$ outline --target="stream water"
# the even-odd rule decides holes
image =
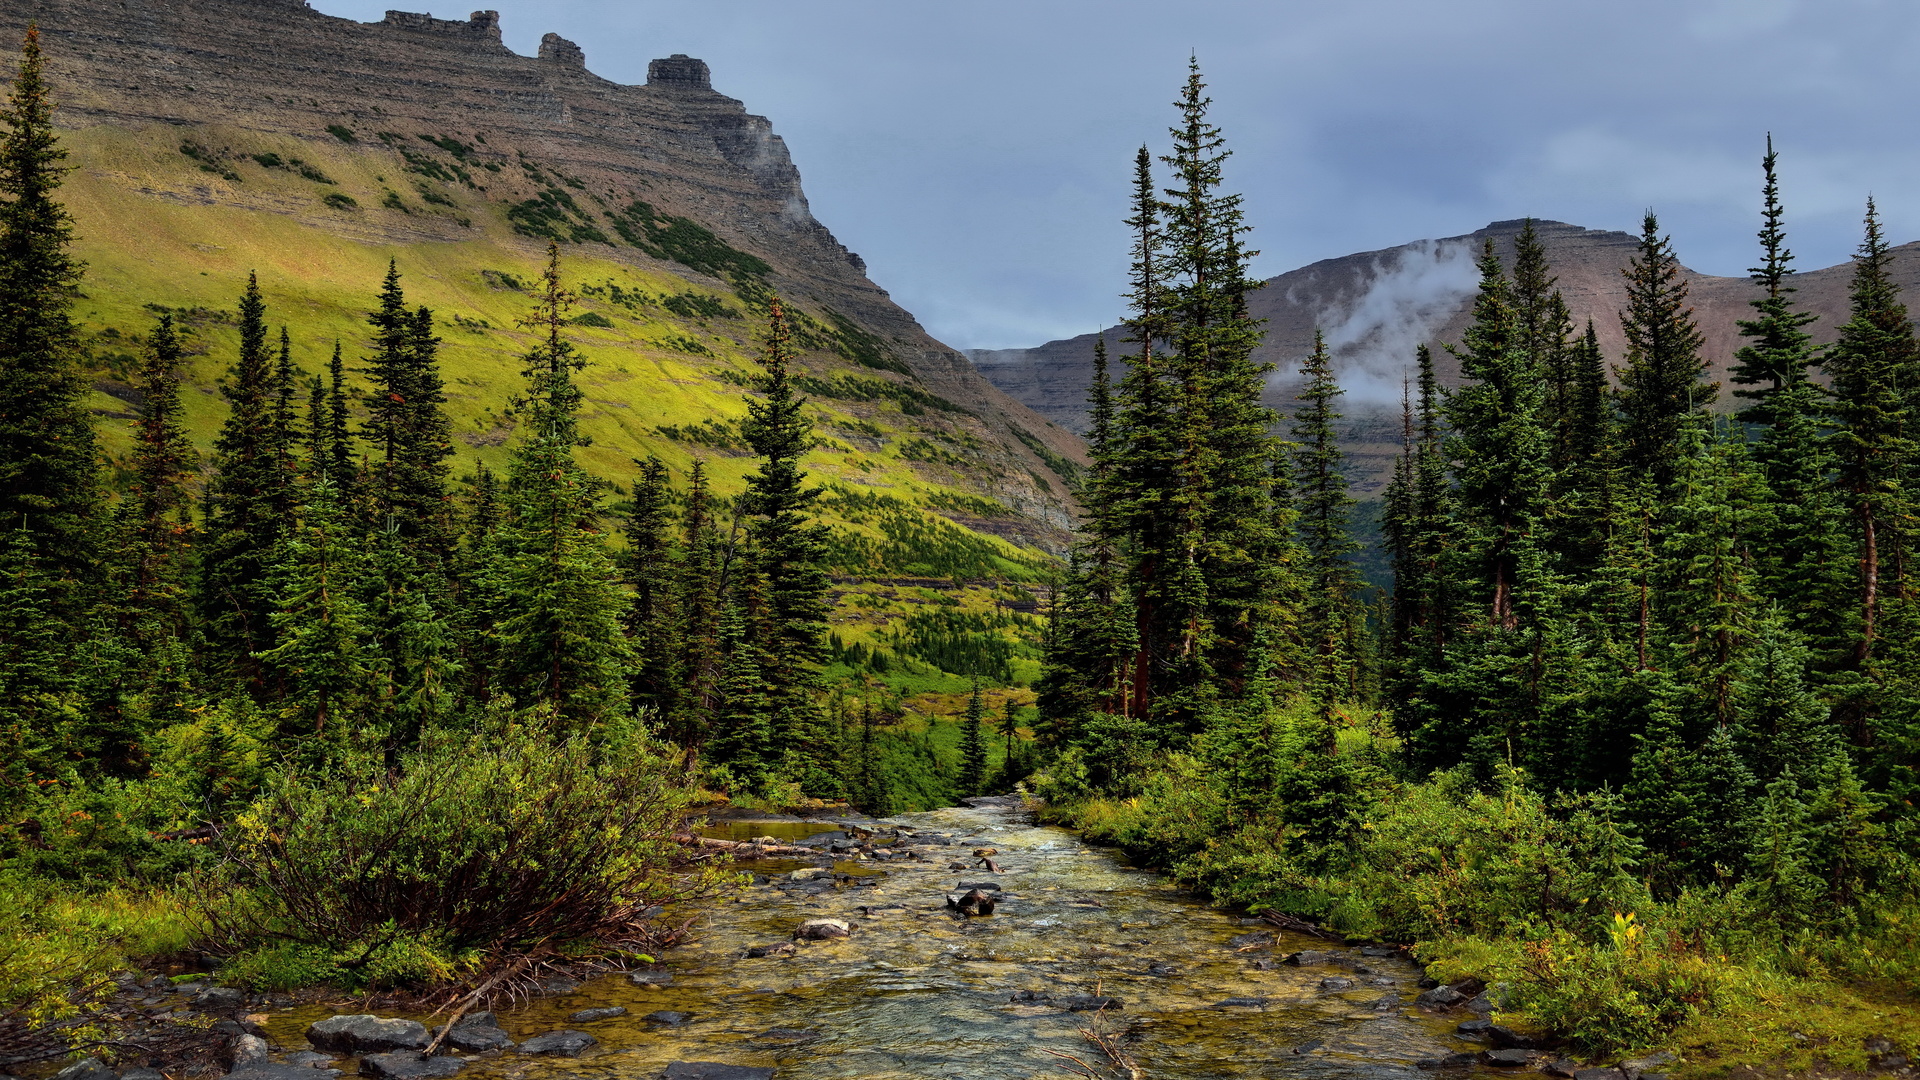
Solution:
[[[1408,961],[1343,950],[1331,965],[1293,966],[1280,962],[1290,952],[1329,945],[1286,933],[1246,939],[1262,932],[1061,829],[1034,826],[1013,806],[987,805],[900,816],[874,828],[901,830],[894,849],[918,856],[877,861],[839,857],[834,878],[800,883],[792,874],[828,865],[833,856],[740,864],[765,879],[711,910],[693,941],[666,954],[671,985],[645,987],[612,975],[501,1014],[500,1023],[516,1040],[566,1028],[589,1031],[600,1043],[576,1059],[531,1058],[511,1051],[474,1060],[461,1076],[532,1080],[568,1077],[652,1080],[673,1060],[777,1067],[781,1079],[888,1078],[991,1080],[1072,1075],[1049,1048],[1093,1060],[1099,1055],[1080,1032],[1090,1026],[1120,1036],[1146,1078],[1364,1078],[1417,1076],[1414,1061],[1472,1048],[1450,1036],[1457,1019],[1430,1016],[1411,1006],[1420,971]],[[853,927],[849,938],[797,944],[791,953],[748,959],[749,948],[783,944],[803,921],[817,918],[843,919]],[[788,842],[840,827],[832,823],[724,822],[708,834],[738,839],[775,835]],[[992,916],[959,919],[945,907],[960,881],[998,883],[1000,902]],[[274,1019],[273,1041],[294,1049],[312,1015],[299,1009]],[[983,847],[995,848],[999,872],[949,869]],[[584,1023],[567,1021],[577,1009],[626,1006],[627,1016]],[[1118,999],[1105,1011],[1069,1011],[1091,996]],[[660,1012],[686,1013],[690,1018],[674,1025],[642,1018]]]

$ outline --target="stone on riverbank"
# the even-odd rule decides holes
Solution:
[[[850,937],[851,926],[845,921],[834,919],[811,919],[801,924],[794,932],[794,938],[802,940],[825,940]]]
[[[426,1057],[416,1051],[366,1055],[361,1061],[360,1075],[381,1080],[443,1080],[456,1074],[464,1068],[466,1063],[459,1058],[446,1056]]]
[[[586,1049],[597,1044],[598,1040],[588,1033],[570,1030],[561,1030],[538,1036],[521,1043],[518,1049],[522,1054],[549,1056],[576,1057]]]
[[[339,1069],[310,1067],[269,1062],[251,1065],[228,1074],[227,1080],[336,1080],[341,1074]]]
[[[430,1041],[426,1027],[415,1021],[393,1018],[383,1018],[367,1014],[337,1016],[318,1021],[309,1027],[306,1034],[308,1042],[317,1049],[353,1054],[380,1053],[407,1050],[424,1050]]]
[[[608,1006],[585,1009],[571,1014],[568,1018],[569,1022],[584,1023],[613,1018],[626,1015],[627,1009],[621,1006]]]
[[[117,1080],[117,1074],[99,1058],[89,1057],[54,1074],[53,1080]]]
[[[447,1033],[441,1045],[459,1052],[474,1054],[512,1048],[515,1044],[509,1035],[503,1030],[491,1023],[483,1025],[470,1025],[463,1022]]]

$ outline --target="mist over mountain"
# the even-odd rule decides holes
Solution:
[[[1457,385],[1458,365],[1443,345],[1458,342],[1468,323],[1479,276],[1474,262],[1489,239],[1510,268],[1513,244],[1525,221],[1498,221],[1471,233],[1320,261],[1270,279],[1251,298],[1252,312],[1267,323],[1259,358],[1275,366],[1265,399],[1271,407],[1288,412],[1299,386],[1298,365],[1311,350],[1316,329],[1325,333],[1343,389],[1344,435],[1358,494],[1373,495],[1383,486],[1398,448],[1403,380],[1410,377],[1416,347],[1431,345],[1443,383]],[[1619,316],[1626,303],[1625,269],[1636,250],[1637,236],[1551,221],[1534,222],[1577,326],[1591,318],[1606,357],[1618,364],[1626,351]],[[1060,426],[1084,434],[1095,333],[1021,350],[971,350],[968,354],[989,381]],[[1722,381],[1740,342],[1736,320],[1751,318],[1756,288],[1748,279],[1688,272],[1686,278],[1713,378]],[[1817,342],[1831,342],[1846,317],[1850,263],[1795,274],[1796,301],[1820,318],[1810,329]],[[1895,249],[1892,269],[1910,303],[1920,302],[1920,242]],[[1124,352],[1120,327],[1105,331],[1110,350]]]

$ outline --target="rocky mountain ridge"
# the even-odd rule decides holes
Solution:
[[[630,351],[663,357],[668,376],[601,388],[608,418],[679,394],[688,410],[742,413],[737,366],[752,355],[751,323],[731,300],[776,291],[812,320],[807,342],[817,385],[844,391],[823,401],[853,435],[847,460],[825,474],[847,484],[889,487],[911,502],[940,487],[979,511],[941,513],[968,526],[1058,550],[1083,446],[988,383],[961,354],[933,339],[866,276],[864,264],[811,215],[797,170],[770,121],[714,89],[706,63],[678,53],[653,61],[645,86],[620,85],[593,74],[579,45],[549,33],[533,58],[505,47],[494,11],[455,21],[393,10],[373,24],[313,12],[303,0],[26,0],[0,8],[0,30],[15,40],[30,20],[42,27],[58,113],[77,167],[69,188],[85,258],[95,267],[82,313],[102,333],[135,334],[126,314],[148,303],[210,309],[257,267],[268,293],[334,316],[319,252],[398,257],[419,283],[440,282],[459,296],[439,298],[443,319],[498,282],[518,280],[551,238],[580,274],[636,275],[606,297],[651,296],[650,307],[602,305]],[[469,319],[482,339],[458,344],[511,353],[510,319]],[[867,435],[877,403],[917,396],[953,406],[930,413],[904,403]],[[678,291],[705,296],[696,309],[659,306]],[[638,429],[619,449],[648,450],[656,429]],[[686,458],[716,451],[695,439],[668,449]],[[493,394],[491,366],[476,375],[476,398]],[[955,449],[899,451],[925,436]],[[493,419],[468,417],[483,433]]]
[[[1276,366],[1265,398],[1271,407],[1287,411],[1299,386],[1298,365],[1311,350],[1316,328],[1326,333],[1344,388],[1344,442],[1354,460],[1355,487],[1362,495],[1378,493],[1398,449],[1402,380],[1411,374],[1415,347],[1432,345],[1443,383],[1457,384],[1458,365],[1442,345],[1459,341],[1468,324],[1478,279],[1474,261],[1490,239],[1508,267],[1523,220],[1497,221],[1472,233],[1320,261],[1270,279],[1251,298],[1252,313],[1267,322],[1260,358]],[[1626,350],[1618,314],[1627,305],[1623,270],[1636,252],[1637,235],[1537,220],[1534,224],[1577,325],[1592,317],[1603,350],[1614,364]],[[1025,349],[972,351],[968,354],[989,380],[1061,427],[1086,431],[1086,388],[1091,380],[1094,333]],[[1755,287],[1748,278],[1711,276],[1688,270],[1686,278],[1714,377],[1722,381],[1740,343],[1736,320],[1751,318]],[[1817,341],[1830,342],[1846,317],[1849,263],[1795,274],[1796,301],[1820,317],[1811,329]],[[1893,272],[1915,310],[1920,310],[1920,242],[1894,249]],[[1110,348],[1120,350],[1121,331],[1105,331]]]

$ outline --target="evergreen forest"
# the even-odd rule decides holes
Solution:
[[[197,956],[238,986],[359,993],[513,977],[540,956],[634,956],[662,945],[657,915],[723,899],[741,876],[688,856],[687,822],[719,806],[844,809],[879,817],[1005,793],[1238,912],[1354,943],[1407,945],[1438,978],[1496,987],[1501,1018],[1592,1055],[1710,1045],[1728,1066],[1779,1061],[1800,1028],[1834,1032],[1833,1060],[1859,1066],[1861,1025],[1920,1027],[1920,349],[1873,202],[1867,201],[1846,323],[1825,347],[1796,301],[1785,206],[1771,142],[1760,160],[1757,266],[1729,386],[1714,385],[1677,256],[1650,210],[1628,276],[1624,356],[1604,356],[1593,323],[1576,324],[1531,226],[1508,254],[1487,245],[1452,388],[1426,346],[1409,358],[1403,444],[1384,503],[1388,591],[1365,586],[1340,434],[1342,388],[1325,342],[1299,361],[1304,390],[1286,415],[1263,405],[1252,239],[1198,66],[1189,71],[1167,154],[1134,159],[1125,334],[1099,346],[1075,544],[1055,565],[1042,623],[994,560],[947,551],[951,576],[997,577],[992,608],[932,598],[876,635],[842,633],[834,573],[950,542],[906,527],[882,498],[818,483],[802,464],[818,441],[794,312],[768,289],[747,296],[762,333],[744,422],[686,430],[752,457],[743,489],[722,495],[699,460],[679,471],[653,456],[610,479],[581,463],[584,350],[559,242],[524,293],[524,352],[507,469],[458,468],[438,352],[450,314],[408,301],[404,260],[368,286],[363,340],[333,343],[325,370],[305,371],[257,280],[235,281],[237,345],[220,388],[227,416],[208,448],[182,422],[183,329],[164,298],[138,347],[131,457],[105,468],[73,303],[84,288],[38,37],[29,33],[0,124],[0,739],[0,1066],[102,1045],[108,973],[153,956]],[[891,547],[827,524],[827,506],[846,520],[874,518]],[[907,715],[911,693],[940,694],[941,715]]]

